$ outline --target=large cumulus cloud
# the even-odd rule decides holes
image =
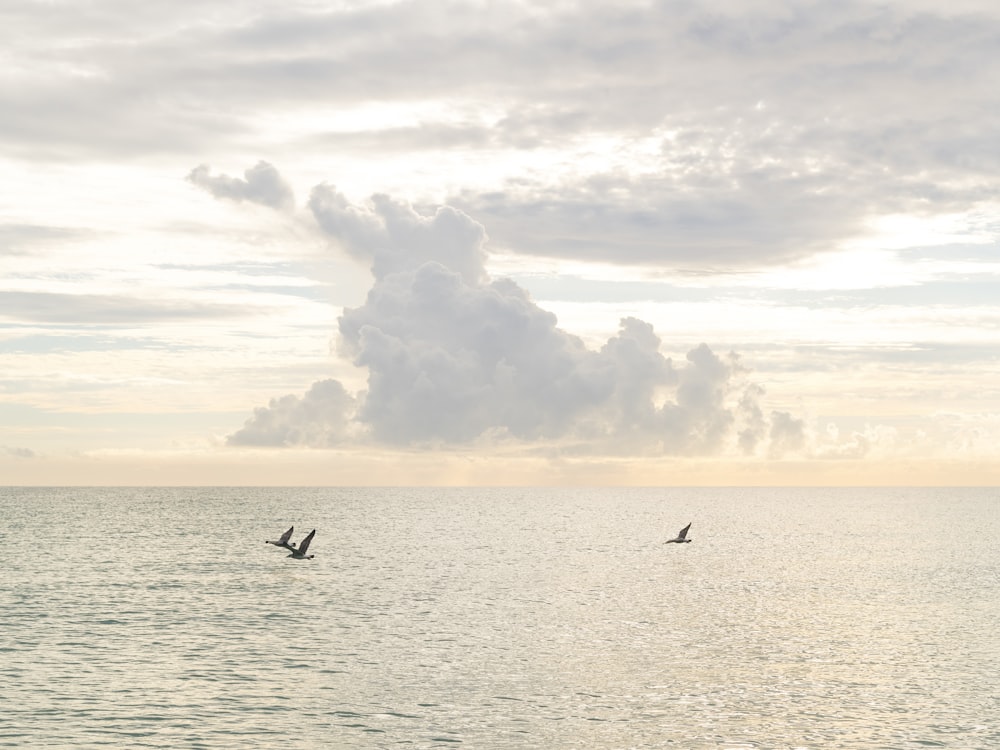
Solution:
[[[796,447],[788,435],[791,417],[766,418],[759,403],[764,390],[750,382],[736,354],[721,356],[702,343],[678,363],[661,353],[662,341],[650,324],[635,318],[622,319],[618,332],[596,351],[558,325],[555,315],[539,307],[513,280],[489,278],[485,270],[487,232],[476,220],[454,208],[442,207],[427,215],[381,194],[364,204],[353,204],[330,184],[314,188],[308,205],[321,231],[334,243],[371,266],[374,282],[363,305],[344,310],[338,321],[339,351],[368,373],[367,389],[353,398],[335,380],[315,384],[304,397],[285,396],[260,409],[229,442],[259,445],[328,445],[360,432],[375,443],[402,446],[455,446],[486,440],[542,441],[578,452],[703,455],[738,449],[751,454],[766,444],[770,435],[781,435],[776,451]]]

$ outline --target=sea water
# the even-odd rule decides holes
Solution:
[[[0,746],[62,748],[562,748],[1000,748],[1000,491],[991,489],[546,489],[0,488]],[[296,560],[266,542],[293,525],[295,541],[316,528],[311,560]],[[690,544],[663,544],[691,521]]]

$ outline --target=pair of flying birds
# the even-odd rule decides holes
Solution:
[[[266,543],[285,548],[290,551],[289,557],[296,559],[312,559],[314,555],[306,553],[315,533],[315,528],[304,538],[297,548],[294,542],[289,542],[294,529],[294,526],[288,529],[277,541],[266,540]]]

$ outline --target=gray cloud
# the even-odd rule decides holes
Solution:
[[[22,459],[31,459],[35,458],[37,454],[31,449],[19,447],[0,446],[0,449],[6,454],[12,457]]]
[[[541,185],[522,187],[516,192],[455,196],[453,203],[489,224],[495,245],[519,254],[630,264],[663,265],[673,268],[719,271],[788,262],[836,248],[835,241],[856,235],[862,230],[864,213],[842,196],[826,195],[816,186],[806,186],[801,179],[747,174],[731,178],[738,184],[695,187],[671,186],[662,178],[602,180],[586,190],[545,191]]]
[[[350,434],[352,413],[355,407],[354,400],[339,382],[328,379],[314,383],[304,396],[287,395],[281,398],[271,400],[267,407],[257,408],[241,429],[229,436],[227,440],[229,445],[272,447],[307,446],[312,447],[331,447],[340,443]]]
[[[749,429],[761,432],[749,449],[768,437],[758,399],[763,390],[746,382],[746,372],[735,353],[721,358],[704,343],[689,352],[684,363],[676,364],[660,352],[661,341],[649,324],[634,318],[622,319],[619,331],[598,350],[588,349],[579,338],[559,328],[555,315],[539,308],[513,280],[487,278],[483,270],[485,233],[480,225],[458,210],[443,207],[428,215],[380,195],[364,206],[354,205],[327,185],[314,189],[310,205],[323,232],[353,255],[373,262],[374,282],[363,306],[344,310],[339,320],[340,350],[368,372],[368,386],[353,405],[339,384],[324,380],[303,397],[289,396],[273,401],[229,439],[235,445],[329,444],[326,429],[343,436],[344,425],[355,421],[375,442],[397,445],[462,445],[485,439],[560,442],[575,452],[713,455],[733,448]],[[772,427],[771,439],[781,439],[783,450],[791,448],[787,424]]]
[[[239,202],[246,201],[281,210],[291,209],[294,205],[294,196],[291,188],[272,165],[261,160],[253,167],[245,170],[244,179],[234,178],[224,175],[212,176],[208,165],[201,165],[192,170],[187,179],[194,184],[204,189],[217,198],[232,200]]]
[[[988,3],[754,2],[571,4],[543,12],[513,3],[484,7],[463,2],[362,4],[321,12],[310,2],[203,3],[196,21],[169,3],[149,2],[141,14],[118,12],[123,4],[66,5],[57,15],[5,9],[4,20],[14,61],[0,85],[0,143],[5,153],[32,158],[73,158],[256,149],[267,154],[290,146],[286,135],[266,132],[264,114],[382,102],[406,107],[410,102],[441,101],[448,116],[424,115],[411,124],[353,133],[304,132],[292,148],[347,148],[377,161],[399,150],[482,150],[501,160],[504,153],[561,149],[594,138],[649,145],[640,176],[610,168],[582,178],[570,163],[540,175],[522,174],[488,193],[478,189],[446,201],[489,225],[494,245],[514,252],[709,269],[788,262],[850,238],[874,214],[964,209],[998,198],[1000,112],[993,96],[999,66],[1000,16]],[[206,174],[197,172],[199,184],[227,197],[283,206],[290,197],[276,186]]]
[[[472,285],[441,264],[431,261],[412,271],[398,272],[376,282],[364,307],[345,311],[340,320],[340,333],[346,349],[369,373],[369,390],[360,414],[380,440],[404,443],[425,440],[468,441],[488,431],[502,429],[519,438],[551,437],[563,434],[577,413],[609,397],[613,384],[603,363],[577,339],[557,329],[555,317],[532,304],[523,291],[510,282],[499,281],[484,285]]]
[[[803,420],[796,418],[788,412],[774,411],[771,415],[770,440],[769,452],[772,457],[779,458],[789,453],[797,453],[806,447],[807,440],[805,424]]]
[[[766,435],[768,426],[759,403],[760,398],[764,392],[762,387],[758,385],[751,385],[746,390],[737,407],[742,417],[744,425],[738,434],[738,444],[743,455],[753,455],[756,451],[758,446]]]
[[[347,251],[356,258],[371,261],[374,275],[378,281],[390,274],[417,268],[429,260],[435,260],[456,271],[467,281],[474,284],[486,277],[484,267],[486,234],[484,228],[465,214],[450,207],[441,207],[430,217],[420,215],[409,205],[395,201],[384,195],[373,195],[369,206],[354,206],[330,185],[320,185],[313,189],[308,205],[322,230],[340,242]]]

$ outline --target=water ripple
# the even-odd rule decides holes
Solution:
[[[779,491],[607,490],[40,490],[7,488],[0,497],[7,524],[23,531],[2,539],[7,554],[0,578],[4,628],[0,648],[0,746],[245,748],[295,742],[297,747],[654,748],[715,749],[1000,747],[1000,649],[993,630],[1000,617],[1000,500],[994,490]],[[261,541],[290,520],[319,527],[311,564],[290,561]],[[678,518],[698,518],[699,538],[683,548],[661,543]],[[41,565],[32,548],[33,529],[46,530],[53,553]],[[220,555],[202,556],[206,530]]]

